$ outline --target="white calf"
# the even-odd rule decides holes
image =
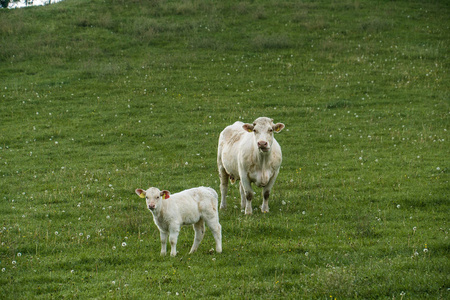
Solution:
[[[193,245],[190,251],[191,254],[196,251],[204,236],[205,230],[205,222],[211,230],[216,242],[216,252],[221,253],[222,249],[221,226],[219,222],[218,209],[218,198],[217,193],[213,189],[206,187],[201,187],[189,189],[172,195],[166,190],[161,191],[156,188],[152,187],[146,190],[136,188],[135,192],[142,198],[146,198],[147,207],[151,211],[154,221],[160,232],[161,244],[161,255],[165,255],[168,234],[171,247],[171,256],[176,256],[177,252],[176,249],[177,239],[182,225],[193,225],[195,232],[195,236]]]

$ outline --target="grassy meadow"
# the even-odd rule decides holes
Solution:
[[[450,95],[450,5],[448,1],[323,0],[313,1],[235,0],[219,1],[197,0],[67,0],[53,5],[0,11],[0,299],[60,298],[97,299],[215,298],[232,299],[448,299],[450,295],[450,184]],[[223,239],[223,254],[214,253],[214,240],[208,229],[197,253],[188,255],[195,234],[191,227],[184,227],[179,235],[177,257],[160,257],[159,233],[144,203],[133,190],[155,186],[173,192],[196,186],[209,186],[220,192],[216,160],[217,143],[220,130],[236,121],[250,122],[262,115],[287,125],[276,137],[283,150],[283,163],[269,203],[270,213],[264,214],[257,208],[251,217],[241,213],[238,185],[229,186],[227,210],[220,211]],[[261,205],[260,189],[255,188],[254,208]]]

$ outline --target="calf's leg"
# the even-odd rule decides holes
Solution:
[[[191,254],[191,253],[195,252],[198,248],[198,247],[204,236],[205,230],[205,225],[203,219],[200,219],[197,223],[193,224],[193,226],[195,233],[194,242],[192,247],[189,253]]]
[[[177,254],[176,247],[178,237],[180,228],[175,228],[170,230],[169,241],[171,245],[171,251],[170,255],[174,257]]]
[[[217,253],[221,253],[222,251],[222,237],[221,230],[222,228],[219,222],[218,215],[206,221],[208,226],[210,229],[214,237],[216,244],[216,251]]]
[[[167,255],[166,254],[167,239],[168,233],[166,232],[160,231],[161,247],[161,256]]]

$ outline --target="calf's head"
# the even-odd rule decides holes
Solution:
[[[244,124],[243,129],[249,132],[253,133],[254,139],[257,146],[260,151],[265,152],[270,152],[274,138],[273,135],[274,132],[279,132],[286,126],[282,123],[273,124],[273,119],[264,117],[260,117],[253,122],[253,124]]]
[[[170,194],[170,192],[166,190],[161,191],[157,188],[152,187],[146,190],[141,189],[137,189],[135,190],[136,194],[140,196],[141,198],[145,198],[146,200],[147,208],[151,210],[152,211],[156,208],[161,206],[161,200],[169,198]]]

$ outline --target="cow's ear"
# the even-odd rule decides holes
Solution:
[[[279,132],[283,130],[285,126],[283,123],[278,123],[274,125],[273,124],[273,128],[275,132]]]
[[[253,132],[254,126],[250,124],[245,124],[242,126],[245,131],[249,132]]]
[[[139,197],[144,198],[146,197],[146,194],[144,190],[140,189],[136,189],[135,191],[138,196],[139,194]]]
[[[170,192],[166,190],[162,190],[164,191],[161,191],[160,195],[161,195],[163,199],[168,199],[170,196]]]

